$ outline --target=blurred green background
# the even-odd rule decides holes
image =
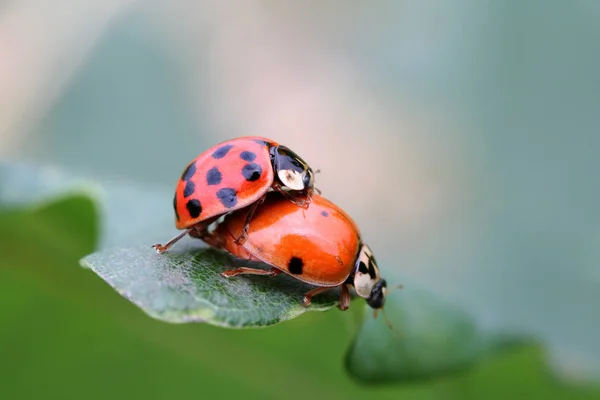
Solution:
[[[0,391],[8,399],[123,398],[177,398],[212,395],[258,398],[365,398],[449,399],[486,398],[600,398],[593,388],[600,379],[600,266],[600,191],[597,154],[600,149],[600,3],[596,1],[423,1],[231,2],[87,0],[76,2],[0,2],[0,158],[5,161],[57,166],[98,183],[108,194],[108,213],[98,220],[89,217],[98,206],[83,198],[39,206],[35,209],[13,208],[0,214]],[[90,272],[78,268],[78,260],[103,242],[128,241],[128,214],[142,212],[119,206],[109,187],[144,186],[165,194],[164,207],[148,206],[147,221],[172,219],[170,197],[177,178],[190,159],[219,141],[242,135],[265,135],[291,147],[322,173],[317,176],[319,189],[354,217],[390,281],[413,281],[469,311],[481,327],[530,335],[543,346],[508,352],[462,375],[406,384],[363,385],[349,378],[342,363],[363,311],[359,301],[347,312],[312,313],[265,330],[233,331],[198,325],[170,325],[149,319]],[[160,233],[167,239],[175,233],[174,229]]]

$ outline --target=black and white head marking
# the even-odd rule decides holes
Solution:
[[[381,278],[377,264],[372,252],[368,245],[362,245],[355,265],[354,283],[355,290],[358,295],[364,298],[368,298],[370,295],[375,285]]]
[[[305,161],[300,158],[296,153],[284,146],[277,146],[270,149],[271,158],[276,176],[283,186],[284,189],[301,191],[302,190],[312,190],[314,183],[314,175],[312,170]]]
[[[367,303],[374,309],[382,308],[387,291],[386,287],[387,285],[385,280],[381,278],[380,272],[373,254],[368,245],[363,244],[360,249],[355,268],[353,284],[356,292],[359,296],[367,299]]]

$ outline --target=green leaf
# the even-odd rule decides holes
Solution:
[[[268,326],[296,317],[307,311],[324,311],[336,305],[336,294],[332,292],[315,297],[310,307],[304,308],[301,303],[303,296],[311,287],[287,276],[268,277],[262,276],[243,276],[224,278],[219,274],[235,264],[246,265],[238,260],[234,260],[221,252],[206,248],[182,245],[160,256],[149,246],[105,250],[85,257],[81,263],[96,273],[122,295],[154,318],[176,323],[193,322],[204,322],[219,326],[236,328]]]
[[[461,371],[481,361],[493,351],[523,342],[512,336],[500,336],[488,334],[479,329],[474,320],[461,310],[423,290],[409,284],[403,290],[391,292],[386,301],[385,312],[394,328],[390,329],[381,318],[375,319],[371,317],[372,310],[366,309],[368,314],[359,330],[346,356],[346,367],[350,374],[361,381],[370,383],[381,382],[393,382],[423,379]]]
[[[2,262],[12,267],[41,268],[50,258],[56,264],[66,267],[77,265],[79,259],[94,249],[98,240],[98,205],[89,194],[95,191],[94,185],[65,173],[55,168],[38,168],[33,166],[20,164],[10,164],[0,161],[0,237],[0,243],[8,249],[2,251]],[[59,271],[52,271],[53,276],[58,277]]]

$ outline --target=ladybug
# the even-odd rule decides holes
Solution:
[[[349,287],[353,287],[358,296],[365,298],[370,307],[376,311],[383,307],[387,289],[386,281],[382,278],[374,256],[369,246],[363,243],[357,225],[342,209],[320,195],[315,194],[308,209],[299,208],[287,200],[279,192],[269,192],[263,205],[259,207],[255,213],[250,227],[247,232],[247,240],[242,244],[236,243],[236,239],[245,228],[245,215],[242,210],[227,215],[210,234],[202,238],[207,244],[227,251],[238,258],[266,263],[272,267],[268,270],[243,267],[225,271],[221,274],[227,278],[242,274],[249,274],[274,276],[282,272],[316,287],[305,294],[303,301],[303,306],[309,306],[313,296],[334,288],[340,288],[340,309],[345,310],[349,307],[350,299]]]
[[[264,201],[267,192],[271,189],[281,193],[291,205],[307,208],[310,203],[314,190],[314,173],[308,164],[290,149],[269,139],[258,137],[240,137],[223,142],[202,153],[187,166],[178,182],[173,201],[176,228],[185,231],[164,245],[158,244],[152,246],[158,253],[162,253],[188,233],[192,236],[200,238],[204,236],[208,227],[222,215],[249,206],[243,226],[236,239],[236,243],[243,243],[256,207]]]

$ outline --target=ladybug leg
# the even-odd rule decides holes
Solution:
[[[186,230],[177,236],[173,238],[164,245],[160,244],[156,244],[151,247],[154,248],[158,254],[161,254],[167,250],[174,244],[190,232],[192,230]]]
[[[340,286],[340,302],[338,306],[339,310],[346,311],[349,307],[351,299],[350,292],[348,288],[348,285],[344,284]]]
[[[304,307],[308,307],[311,303],[312,301],[312,297],[319,294],[329,290],[333,289],[333,287],[318,287],[314,289],[313,289],[306,293],[303,299],[303,305]]]
[[[242,245],[245,243],[249,229],[249,225],[251,220],[254,215],[256,210],[266,199],[266,195],[264,195],[250,207],[247,213],[242,231],[239,237],[235,239],[234,243],[238,245]]]
[[[315,192],[319,194],[321,194],[321,190],[315,187],[311,187],[313,188],[306,189],[305,192],[304,191],[307,200],[299,200],[304,204],[297,204],[300,206],[304,208],[308,208],[308,207],[312,201],[312,198]]]
[[[259,275],[277,276],[281,271],[281,270],[275,268],[271,268],[270,270],[257,269],[253,268],[242,267],[237,269],[227,270],[220,274],[227,278],[242,274]]]

